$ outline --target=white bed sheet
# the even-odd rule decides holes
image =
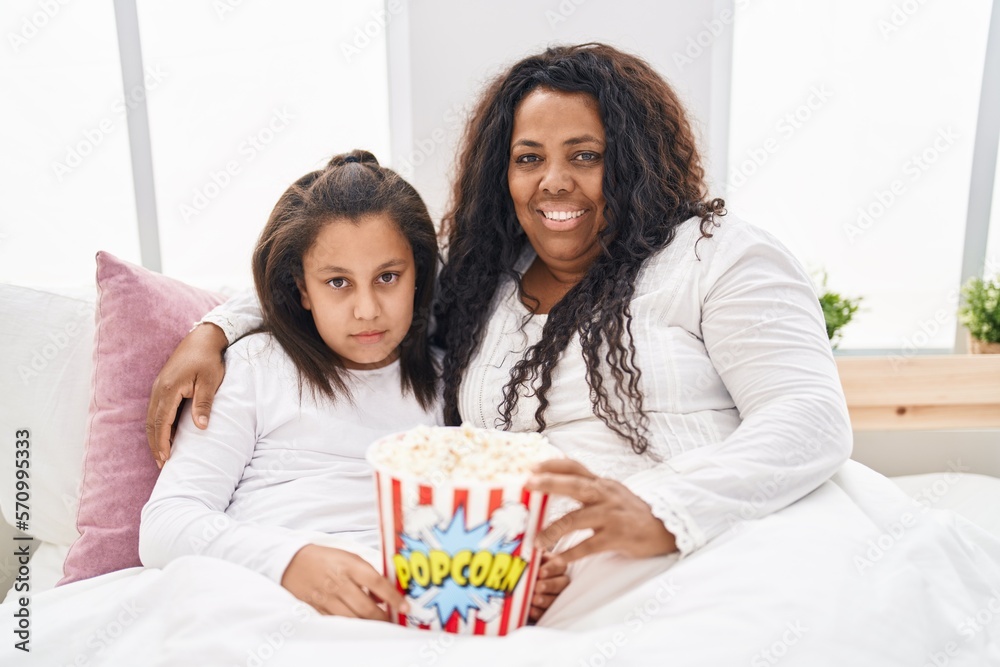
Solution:
[[[1000,537],[1000,479],[987,475],[968,473],[945,472],[910,475],[891,478],[908,496],[931,508],[950,509],[963,516],[995,536]]]
[[[961,517],[918,505],[882,476],[850,461],[836,477],[795,505],[763,519],[742,524],[684,560],[674,556],[636,561],[606,554],[575,566],[574,580],[545,619],[547,627],[525,628],[505,638],[457,637],[364,621],[320,616],[264,577],[221,561],[195,557],[179,559],[163,570],[130,569],[42,593],[32,598],[31,657],[13,649],[9,631],[0,652],[0,664],[75,665],[402,665],[647,665],[841,665],[885,667],[1000,665],[1000,541]],[[16,607],[10,603],[0,606],[0,619],[9,624]]]

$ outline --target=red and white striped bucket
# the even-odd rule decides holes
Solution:
[[[409,601],[409,614],[398,614],[394,620],[401,625],[461,634],[501,636],[526,624],[542,552],[535,548],[535,537],[542,526],[548,495],[523,489],[523,480],[494,485],[486,482],[433,482],[407,477],[378,465],[368,454],[375,470],[381,541],[386,576]]]

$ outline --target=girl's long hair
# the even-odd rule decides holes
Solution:
[[[645,261],[672,242],[677,226],[694,215],[700,217],[703,238],[725,211],[722,199],[708,200],[703,170],[691,127],[675,91],[644,61],[601,43],[548,48],[545,52],[519,61],[490,84],[470,116],[460,150],[451,206],[442,224],[448,255],[439,280],[435,342],[447,349],[443,368],[445,420],[451,425],[462,422],[457,391],[496,305],[492,301],[503,278],[513,279],[521,293],[520,277],[514,267],[527,242],[514,211],[507,180],[514,115],[520,101],[537,88],[587,94],[596,101],[606,134],[603,181],[606,226],[598,237],[602,251],[585,276],[550,311],[540,340],[515,364],[503,393],[497,426],[510,429],[520,390],[537,397],[539,404],[534,416],[538,429],[543,431],[553,370],[572,337],[579,336],[587,369],[587,380],[594,413],[638,453],[646,451],[649,437],[633,338],[630,307],[638,274]]]
[[[325,343],[317,330],[311,313],[303,307],[297,281],[304,280],[302,260],[323,227],[338,220],[357,221],[370,215],[387,215],[410,244],[416,265],[416,285],[413,320],[400,348],[402,392],[412,391],[422,407],[429,408],[436,399],[437,374],[428,346],[428,324],[438,258],[436,235],[425,204],[414,188],[392,170],[380,166],[374,156],[367,151],[355,150],[332,158],[326,167],[306,174],[287,189],[276,204],[257,242],[252,261],[254,280],[263,316],[261,331],[269,332],[288,354],[298,371],[300,383],[334,400],[340,397],[351,399],[341,360]]]

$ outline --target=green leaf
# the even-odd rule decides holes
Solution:
[[[849,323],[858,309],[862,298],[851,299],[834,292],[824,292],[819,299],[823,312],[828,336],[835,348],[842,336],[841,329]]]
[[[982,278],[970,278],[963,286],[961,290],[962,303],[958,311],[959,320],[969,331],[976,338],[984,342],[995,343],[1000,343],[1000,275],[991,280],[986,280]]]

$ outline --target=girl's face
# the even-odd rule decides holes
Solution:
[[[323,227],[312,246],[302,257],[304,279],[299,285],[303,307],[311,312],[318,331],[327,346],[339,356],[346,368],[360,370],[380,368],[393,362],[399,356],[398,347],[408,332],[412,321],[416,283],[416,266],[410,244],[387,215],[379,214],[355,220],[335,219]]]

